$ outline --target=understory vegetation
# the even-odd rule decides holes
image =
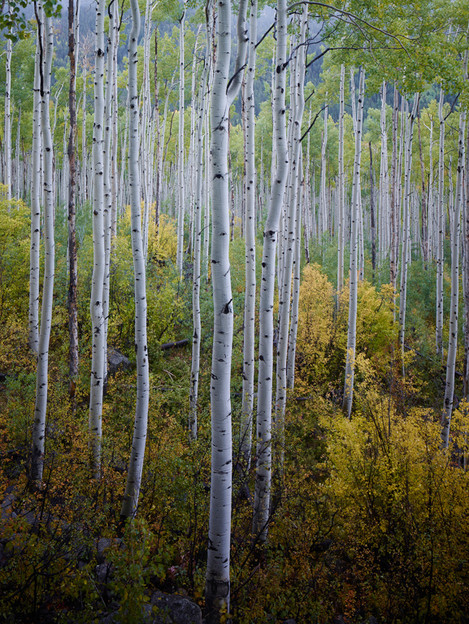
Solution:
[[[398,339],[394,293],[388,283],[375,286],[365,279],[359,284],[355,402],[351,421],[341,411],[347,339],[347,286],[339,295],[320,264],[305,265],[301,289],[295,388],[289,392],[283,467],[276,466],[268,544],[260,547],[251,531],[253,473],[244,474],[235,452],[232,529],[232,618],[239,624],[281,623],[291,617],[297,622],[359,624],[373,616],[379,622],[466,622],[469,609],[469,507],[467,466],[469,406],[462,400],[453,414],[451,446],[446,452],[440,449],[440,421],[445,369],[432,355],[434,348],[433,269],[416,261],[410,266],[407,339],[403,362]],[[205,280],[201,294],[203,327],[198,440],[189,442],[188,426],[191,344],[161,350],[161,345],[191,338],[191,265],[184,266],[185,279],[179,280],[175,267],[176,245],[175,224],[167,217],[149,231],[148,318],[151,391],[147,445],[137,520],[123,526],[119,521],[135,411],[135,368],[122,368],[109,375],[103,409],[102,479],[92,479],[89,472],[88,415],[91,333],[88,308],[92,263],[90,208],[80,209],[79,286],[80,371],[73,404],[69,403],[67,317],[66,216],[57,211],[57,269],[49,364],[49,399],[44,477],[41,489],[30,490],[27,477],[34,407],[36,362],[28,347],[28,289],[29,211],[21,202],[1,200],[0,216],[0,622],[99,622],[111,612],[119,622],[139,622],[153,590],[184,594],[203,606],[207,541],[210,476],[209,376],[211,351],[211,283]],[[133,359],[133,281],[128,216],[122,215],[114,243],[109,320],[109,347]],[[232,393],[235,437],[240,414],[244,272],[244,242],[236,237],[231,248],[235,320]],[[327,257],[333,241],[311,250],[314,258]]]

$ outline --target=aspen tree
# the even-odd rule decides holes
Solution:
[[[370,181],[370,214],[371,236],[371,251],[372,273],[372,278],[373,284],[375,280],[376,264],[376,223],[375,212],[374,183],[373,160],[372,145],[370,140],[369,145],[369,157],[370,161],[369,165]]]
[[[90,441],[92,460],[92,471],[95,478],[99,478],[101,469],[102,409],[105,361],[105,336],[103,298],[103,289],[105,270],[104,194],[103,126],[104,122],[104,66],[105,62],[104,29],[104,14],[105,4],[104,0],[99,0],[96,7],[96,33],[94,93],[93,156],[93,176],[94,180],[93,213],[93,271],[91,292],[90,311],[92,326],[92,354],[89,417]]]
[[[103,163],[102,167],[103,175],[103,220],[104,242],[104,265],[103,288],[103,329],[104,333],[103,346],[104,350],[103,365],[103,383],[105,388],[107,383],[107,343],[109,308],[110,281],[111,247],[113,220],[113,214],[116,210],[111,184],[111,172],[112,160],[111,147],[113,118],[116,112],[117,100],[113,99],[114,68],[114,50],[117,45],[118,30],[117,25],[118,21],[117,6],[112,4],[108,9],[109,18],[109,35],[107,39],[107,50],[105,92],[103,120]]]
[[[340,294],[343,290],[344,276],[344,257],[345,235],[345,212],[344,208],[345,200],[345,185],[344,162],[344,98],[345,76],[345,67],[342,63],[340,73],[339,108],[338,166],[338,257],[337,280],[337,307],[339,306]]]
[[[191,367],[191,381],[189,401],[190,405],[189,426],[189,439],[194,441],[197,437],[198,419],[198,398],[200,355],[201,331],[200,296],[201,272],[201,253],[202,233],[201,229],[202,217],[202,186],[204,175],[204,129],[206,93],[208,73],[208,63],[204,68],[202,85],[199,91],[200,97],[196,122],[197,132],[197,139],[195,152],[196,158],[194,163],[196,172],[196,185],[194,197],[194,238],[193,271],[193,292],[192,297],[193,319],[193,333]]]
[[[459,284],[460,224],[460,220],[464,197],[465,136],[466,112],[460,112],[458,142],[458,157],[456,191],[456,196],[454,204],[454,212],[451,225],[451,300],[448,347],[446,371],[445,390],[441,428],[442,448],[448,448],[454,396],[455,370],[457,350],[458,328]]]
[[[444,94],[441,88],[440,93],[438,113],[439,117],[439,149],[438,182],[437,217],[437,239],[436,270],[437,274],[436,279],[436,328],[435,332],[436,346],[436,353],[442,360],[443,356],[443,289],[444,255],[445,220],[444,201],[444,157],[445,135],[445,119],[443,114]]]
[[[276,163],[273,167],[271,193],[267,218],[264,230],[259,312],[259,347],[258,392],[256,434],[256,471],[254,501],[253,528],[253,535],[262,542],[266,540],[270,508],[271,471],[272,402],[274,311],[275,263],[279,223],[288,173],[288,161],[285,112],[285,101],[287,58],[287,5],[285,0],[277,0],[277,34],[273,97],[273,157]]]
[[[464,361],[464,379],[463,388],[464,396],[468,398],[469,390],[469,146],[466,150],[465,177],[465,201],[463,222],[464,224],[464,245],[465,247],[463,273],[464,277],[463,282],[465,286],[464,291],[464,312],[465,316],[464,325],[464,348],[465,352]],[[469,140],[469,119],[467,119],[466,132],[466,141]]]
[[[383,263],[388,252],[391,238],[390,233],[389,194],[388,148],[386,121],[386,82],[383,80],[381,92],[382,101],[380,119],[381,144],[380,159],[379,194],[379,201],[378,205],[379,215],[379,234],[378,249],[379,263]]]
[[[69,102],[69,110],[70,126],[68,142],[68,162],[69,174],[68,197],[68,252],[69,274],[68,302],[69,324],[69,361],[70,395],[73,402],[75,394],[75,379],[78,373],[78,322],[77,299],[77,283],[78,279],[77,268],[76,214],[76,157],[75,159],[77,126],[76,115],[76,43],[78,28],[79,1],[74,6],[74,0],[69,0],[68,9],[68,52],[70,63]]]
[[[41,76],[43,72],[42,44],[40,40],[40,33],[38,30],[36,45],[33,96],[33,120],[32,153],[31,206],[31,230],[30,265],[29,312],[29,347],[34,353],[38,353],[39,329],[39,292],[41,213],[41,155],[42,151],[41,124]]]
[[[400,173],[400,169],[398,165],[398,135],[399,95],[396,84],[394,87],[393,100],[392,131],[392,147],[391,170],[390,218],[391,226],[390,257],[390,282],[393,288],[395,294],[397,289],[398,253],[399,246],[400,198],[398,190]]]
[[[231,52],[231,2],[219,2],[216,34],[217,49],[211,98],[211,144],[210,179],[212,206],[212,251],[211,255],[214,321],[211,376],[211,422],[212,436],[210,508],[205,596],[208,623],[219,622],[223,611],[229,612],[230,596],[230,546],[231,524],[232,452],[230,384],[233,329],[233,308],[229,256],[229,215],[228,136],[229,108],[240,88],[247,51],[248,37],[244,26],[248,0],[241,0],[238,11],[237,39],[238,50],[233,77],[228,81]]]
[[[326,156],[328,136],[328,106],[327,99],[328,95],[326,92],[326,101],[324,111],[324,121],[321,148],[321,165],[320,184],[319,207],[319,212],[322,225],[320,235],[324,235],[329,230],[329,219],[330,219],[328,207],[326,178],[327,172],[327,163]]]
[[[45,256],[40,328],[38,350],[36,386],[36,396],[32,436],[31,479],[34,483],[41,483],[43,474],[46,415],[48,392],[48,363],[50,335],[52,320],[53,296],[55,263],[54,218],[53,152],[49,110],[51,71],[53,48],[53,35],[52,20],[49,16],[42,17],[42,10],[40,6],[36,15],[38,22],[38,38],[42,36],[42,26],[44,30],[43,42],[44,62],[40,88],[41,98],[41,122],[44,159],[44,250]]]
[[[11,133],[11,70],[12,48],[12,42],[10,38],[7,38],[6,43],[6,57],[5,78],[4,135],[4,182],[7,188],[7,199],[10,200],[12,196],[12,156]]]
[[[240,433],[240,453],[246,470],[249,469],[251,458],[252,430],[252,424],[254,397],[254,383],[255,361],[254,356],[255,328],[256,270],[256,216],[255,212],[256,192],[255,139],[255,114],[254,79],[256,60],[257,20],[257,0],[250,0],[250,35],[248,65],[245,80],[245,147],[246,195],[245,218],[245,292],[244,321],[242,403]]]
[[[178,168],[177,231],[177,253],[176,264],[179,275],[182,275],[183,265],[184,237],[185,190],[184,159],[184,87],[185,83],[184,78],[184,40],[185,18],[185,4],[180,22],[179,49],[179,121],[178,146]]]
[[[350,248],[349,291],[349,307],[346,360],[344,394],[343,406],[350,419],[351,413],[353,400],[354,380],[356,339],[357,299],[358,273],[358,227],[360,196],[361,139],[362,129],[364,90],[364,72],[362,68],[360,75],[358,102],[356,109],[355,138],[355,151],[352,190],[351,221]]]
[[[141,224],[140,184],[138,163],[139,151],[139,112],[137,82],[137,45],[140,28],[140,14],[137,0],[131,0],[132,22],[132,29],[130,34],[128,55],[129,61],[129,81],[128,86],[130,110],[129,165],[129,177],[131,196],[131,236],[134,271],[135,315],[135,343],[137,367],[137,395],[132,446],[125,492],[121,512],[121,518],[129,518],[134,516],[137,510],[144,458],[147,428],[149,397],[149,370],[147,340],[147,310],[145,264]]]
[[[301,130],[304,108],[304,91],[305,45],[307,21],[307,6],[304,6],[301,23],[300,38],[295,55],[295,61],[291,73],[292,86],[291,91],[292,106],[291,117],[291,140],[290,175],[291,179],[290,192],[286,217],[286,237],[284,253],[283,276],[279,296],[279,330],[277,356],[276,381],[275,427],[280,447],[280,464],[283,464],[284,430],[284,422],[286,403],[288,342],[289,334],[291,298],[292,270],[296,244],[296,238],[299,234],[298,221],[298,199],[300,191],[300,168]],[[324,184],[324,197],[322,201],[326,202],[325,195],[325,178],[321,177],[321,184]],[[325,148],[323,148],[324,160],[321,171],[325,173]],[[323,147],[327,140],[327,130],[325,129]],[[327,128],[327,116],[324,122]],[[327,104],[324,111],[327,115]]]
[[[21,185],[20,153],[21,129],[21,107],[20,105],[18,112],[17,129],[15,150],[16,168],[15,166],[16,172],[15,187],[16,191],[15,193],[17,200],[24,196],[24,181]]]
[[[300,179],[298,180],[299,188],[296,199],[296,207],[297,215],[296,217],[295,242],[293,262],[293,290],[291,308],[291,315],[290,330],[288,342],[287,369],[287,388],[294,389],[295,370],[296,348],[297,335],[299,315],[298,316],[300,290],[301,268],[301,239],[302,217],[304,198],[303,161],[301,147],[299,153],[299,171]]]
[[[418,110],[420,96],[417,92],[414,97],[412,110],[407,116],[405,140],[404,184],[402,226],[401,268],[400,283],[399,316],[399,322],[400,332],[399,336],[401,348],[402,361],[404,367],[404,355],[405,341],[407,288],[408,266],[411,252],[410,245],[410,227],[411,193],[412,150],[413,138],[413,129]]]

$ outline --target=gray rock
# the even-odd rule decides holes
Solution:
[[[202,613],[200,607],[183,596],[167,594],[158,591],[153,593],[151,597],[152,613],[152,624],[202,624]]]
[[[113,568],[112,564],[108,563],[102,563],[97,565],[95,569],[97,582],[103,585],[107,583],[111,577],[113,572]]]
[[[124,355],[116,349],[110,349],[108,352],[108,376],[112,376],[119,370],[127,370],[131,368],[132,364],[130,360]]]

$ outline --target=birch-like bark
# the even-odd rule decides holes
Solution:
[[[338,257],[337,280],[337,307],[339,306],[340,294],[343,290],[344,278],[344,268],[345,216],[344,205],[345,201],[345,185],[344,162],[344,104],[345,74],[345,67],[342,63],[341,68],[340,79],[339,112],[339,126],[338,149],[338,226]]]
[[[105,359],[105,338],[103,296],[103,289],[105,270],[104,196],[104,174],[103,141],[104,107],[104,68],[105,64],[104,21],[105,0],[99,0],[96,9],[96,38],[94,92],[93,156],[93,176],[94,180],[93,213],[93,254],[94,258],[90,307],[90,312],[92,324],[92,357],[90,391],[89,422],[92,471],[95,478],[99,478],[101,469],[102,411]]]
[[[427,268],[429,257],[429,225],[428,195],[425,180],[425,167],[423,153],[421,133],[421,117],[419,111],[418,116],[418,129],[419,151],[421,175],[421,209],[420,213],[421,223],[421,245],[424,268]]]
[[[41,215],[41,154],[42,150],[41,125],[41,75],[43,71],[41,50],[40,33],[38,32],[36,45],[33,99],[32,162],[31,197],[31,231],[30,264],[29,316],[29,347],[34,353],[38,353],[39,331],[39,290]]]
[[[20,145],[21,141],[21,107],[20,105],[18,112],[17,128],[15,150],[15,171],[16,175],[15,182],[15,194],[17,199],[23,198],[25,189],[24,180],[22,182],[21,178],[20,155],[21,149]]]
[[[439,107],[438,111],[439,117],[439,153],[438,176],[437,222],[437,228],[436,283],[436,331],[435,335],[436,343],[436,354],[441,360],[443,357],[443,297],[444,251],[445,225],[444,196],[444,157],[445,135],[445,121],[443,113],[444,95],[443,90],[440,89]]]
[[[396,294],[397,290],[398,255],[399,243],[399,227],[400,219],[399,214],[400,200],[398,191],[400,172],[398,165],[398,125],[399,103],[399,94],[396,86],[394,86],[392,123],[392,150],[391,173],[391,186],[390,209],[391,233],[390,256],[390,281]]]
[[[271,479],[271,468],[272,402],[274,310],[275,262],[279,223],[288,173],[288,161],[285,110],[285,101],[287,60],[287,5],[285,0],[277,0],[277,36],[273,104],[274,140],[276,165],[273,171],[270,202],[264,233],[259,312],[259,359],[258,380],[256,470],[254,502],[253,531],[255,538],[262,542],[266,540],[267,536],[270,507]]]
[[[304,88],[305,46],[307,19],[307,4],[303,9],[299,44],[295,57],[295,67],[291,75],[293,84],[291,91],[292,106],[291,117],[292,121],[291,128],[292,132],[291,141],[291,167],[290,174],[292,181],[286,216],[286,237],[284,255],[283,277],[279,297],[279,328],[276,373],[275,427],[280,451],[280,465],[283,465],[284,443],[284,424],[286,404],[287,378],[287,363],[291,298],[292,272],[296,243],[298,214],[297,207],[300,188],[300,145],[301,130],[304,108]],[[322,156],[324,156],[321,167],[321,192],[323,196],[322,204],[324,209],[327,202],[325,186],[325,145],[327,145],[327,104],[325,110],[325,125]]]
[[[376,261],[376,221],[375,212],[374,189],[374,179],[373,164],[372,145],[370,140],[369,144],[370,174],[370,215],[371,237],[371,251],[372,273],[372,282],[375,283]]]
[[[211,157],[210,178],[212,201],[212,276],[214,321],[211,378],[211,416],[212,438],[209,531],[205,594],[208,624],[219,622],[224,609],[229,613],[230,597],[230,546],[231,524],[232,453],[231,408],[230,388],[233,329],[233,307],[229,255],[229,211],[228,132],[229,108],[240,87],[247,50],[248,39],[245,27],[247,0],[241,0],[239,5],[237,33],[238,43],[238,54],[232,79],[228,81],[231,52],[231,5],[230,1],[218,4],[217,39],[217,53],[211,100]]]
[[[460,224],[460,219],[464,196],[465,135],[466,113],[461,111],[459,121],[457,178],[456,187],[456,197],[454,207],[454,213],[451,226],[451,301],[448,348],[446,370],[445,391],[441,429],[442,448],[448,448],[454,397],[455,373],[457,349],[458,329],[459,283]]]
[[[103,383],[105,388],[107,383],[107,344],[110,288],[111,244],[112,238],[113,216],[116,211],[111,182],[111,170],[112,160],[111,147],[113,116],[113,111],[118,101],[113,99],[114,66],[113,62],[118,33],[117,26],[119,18],[117,5],[113,4],[108,10],[109,18],[109,34],[107,44],[107,60],[105,90],[104,121],[103,132],[103,194],[104,198],[103,213],[104,245],[104,259],[103,296],[103,327],[104,333],[103,346],[104,350],[103,363]]]
[[[189,439],[194,441],[197,437],[198,421],[198,399],[200,356],[201,332],[200,295],[201,273],[201,251],[202,233],[201,229],[202,197],[202,190],[204,175],[204,132],[206,91],[208,72],[208,65],[205,65],[202,84],[200,91],[200,99],[196,123],[197,131],[197,137],[195,155],[196,184],[194,198],[194,238],[192,306],[193,314],[193,333],[191,367],[191,381],[189,401],[190,405],[189,424]]]
[[[326,103],[324,111],[324,120],[321,149],[321,170],[320,185],[319,208],[321,219],[321,223],[322,225],[320,234],[323,235],[329,230],[329,214],[327,196],[326,178],[327,172],[327,164],[326,155],[328,136],[328,112],[327,93],[326,95]]]
[[[184,156],[184,87],[185,83],[184,76],[184,39],[185,17],[185,4],[180,22],[179,49],[179,122],[178,145],[178,193],[177,234],[177,253],[176,264],[179,275],[182,276],[183,264],[184,238],[185,193]]]
[[[69,176],[68,197],[68,252],[69,274],[68,302],[69,324],[69,375],[70,381],[69,390],[71,401],[74,406],[76,378],[78,371],[78,322],[77,299],[77,286],[78,282],[77,263],[76,218],[76,161],[75,156],[77,127],[76,112],[76,37],[78,30],[79,0],[77,0],[76,9],[73,0],[69,0],[68,9],[68,53],[70,62],[69,105],[70,128],[67,148]]]
[[[255,113],[254,80],[256,60],[257,24],[257,0],[250,0],[250,34],[248,67],[246,72],[245,99],[246,116],[245,139],[246,202],[245,211],[245,294],[244,317],[243,366],[242,402],[240,432],[240,456],[243,462],[243,469],[249,470],[251,459],[253,407],[254,403],[254,381],[255,363],[254,354],[255,332],[256,274],[256,217],[255,213],[256,193],[255,140]]]
[[[295,222],[296,226],[295,235],[295,243],[293,263],[293,290],[291,308],[291,317],[290,330],[288,344],[287,369],[287,388],[293,389],[295,376],[296,345],[299,315],[298,317],[300,289],[301,267],[301,240],[302,218],[304,199],[304,184],[302,166],[302,152],[300,146],[299,159],[299,173],[300,177],[299,182],[300,187],[297,193],[296,205],[297,214]]]
[[[420,95],[415,93],[412,110],[408,115],[406,127],[405,146],[404,181],[403,213],[402,220],[402,246],[401,265],[400,288],[399,313],[399,320],[401,353],[404,373],[404,359],[406,316],[406,307],[408,267],[411,250],[410,249],[411,238],[410,237],[410,212],[411,190],[412,155],[413,133],[413,129],[418,110]]]
[[[12,155],[11,132],[11,70],[12,48],[12,41],[8,38],[6,41],[6,58],[5,79],[4,134],[4,162],[5,166],[4,171],[4,182],[7,188],[7,199],[10,200],[12,196]]]
[[[464,239],[465,247],[463,273],[464,295],[464,312],[465,316],[464,323],[464,367],[463,390],[464,395],[467,399],[469,392],[469,145],[466,149],[465,178],[465,206],[463,224],[464,222]],[[466,143],[469,139],[469,119],[467,119],[466,132]]]
[[[134,270],[135,314],[135,343],[137,370],[137,395],[132,446],[125,492],[121,512],[121,518],[130,518],[136,514],[138,503],[144,459],[147,428],[149,397],[149,369],[147,343],[147,310],[145,264],[141,223],[140,183],[138,162],[139,154],[139,113],[137,83],[137,45],[140,28],[140,16],[138,0],[131,0],[132,28],[130,35],[128,52],[129,64],[129,79],[128,83],[130,110],[129,165],[129,177],[131,196],[131,239]]]
[[[383,81],[381,94],[382,98],[382,102],[380,120],[381,142],[380,161],[379,196],[379,222],[378,245],[378,254],[379,264],[383,263],[389,252],[389,248],[391,239],[390,226],[389,201],[389,183],[388,160],[388,147],[386,121],[386,83]]]
[[[351,222],[350,249],[349,292],[349,307],[346,360],[344,394],[343,406],[350,419],[353,401],[355,362],[356,339],[357,299],[358,277],[358,227],[360,196],[361,139],[362,131],[364,88],[364,71],[360,70],[360,77],[357,109],[357,116],[355,126],[355,152],[352,188]]]
[[[45,254],[44,269],[44,277],[41,312],[41,319],[38,350],[35,406],[32,436],[31,478],[32,482],[40,484],[43,475],[46,415],[48,392],[48,360],[50,335],[52,320],[53,296],[55,263],[54,218],[53,152],[49,110],[51,70],[53,49],[53,31],[51,18],[45,17],[42,25],[44,29],[44,69],[41,78],[41,119],[44,162],[44,250]],[[38,12],[38,37],[41,37],[41,8]]]

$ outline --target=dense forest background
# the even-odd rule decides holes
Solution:
[[[249,3],[103,2],[76,4],[10,2],[3,7],[0,71],[1,159],[0,222],[0,620],[7,622],[189,622],[278,623],[460,623],[468,621],[469,248],[468,3],[390,1],[258,5]]]

